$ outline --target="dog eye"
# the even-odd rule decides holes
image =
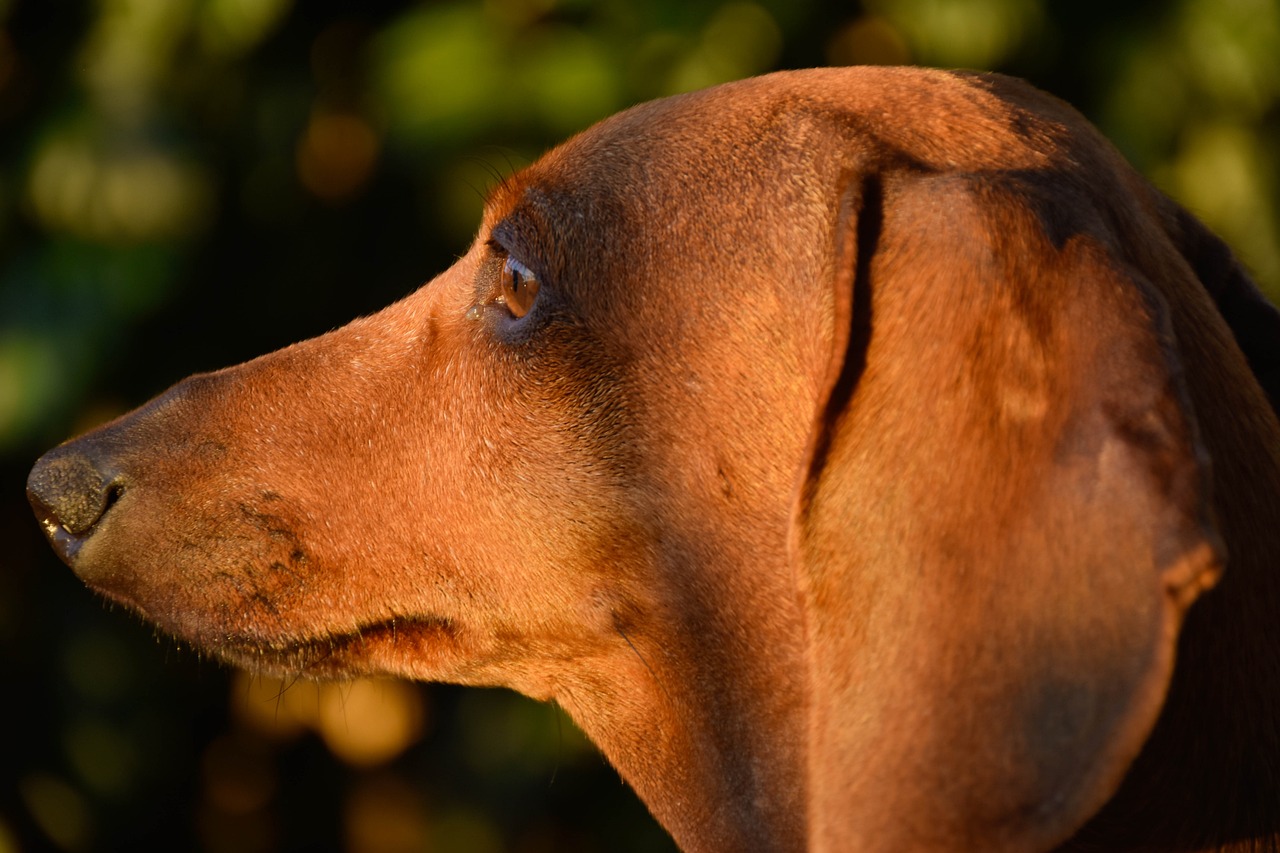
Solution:
[[[508,256],[503,263],[500,282],[500,294],[496,301],[505,304],[512,315],[517,318],[522,318],[531,310],[538,293],[540,285],[536,276],[526,266]]]

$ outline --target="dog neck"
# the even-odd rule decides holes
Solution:
[[[748,554],[673,546],[663,559],[662,572],[670,582],[666,595],[654,600],[652,612],[630,622],[616,621],[618,639],[605,666],[584,667],[578,678],[562,683],[555,698],[587,732],[684,850],[700,853],[741,850],[764,851],[802,849],[805,836],[805,674],[800,643],[800,617],[786,564],[769,566],[756,542]]]

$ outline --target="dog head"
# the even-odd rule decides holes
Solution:
[[[28,493],[56,550],[89,585],[181,638],[244,666],[325,676],[372,673],[510,687],[564,704],[689,849],[769,849],[843,837],[871,850],[954,844],[1013,849],[1059,841],[1109,796],[1160,710],[1181,612],[1216,576],[1220,560],[1208,517],[1200,453],[1159,292],[1147,283],[1127,243],[1161,241],[1149,192],[1071,111],[1008,81],[921,71],[844,70],[781,74],[635,107],[569,141],[492,191],[476,241],[451,269],[379,314],[234,368],[186,380],[143,408],[47,454],[31,474]],[[1095,184],[1127,188],[1113,204],[1092,189]]]

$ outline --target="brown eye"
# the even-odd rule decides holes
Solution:
[[[517,318],[522,318],[531,310],[539,289],[539,282],[530,270],[522,264],[509,257],[504,262],[501,275],[501,293],[499,300],[505,304],[512,315]]]

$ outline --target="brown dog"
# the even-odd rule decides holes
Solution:
[[[476,243],[449,271],[382,313],[232,369],[188,379],[142,409],[44,456],[30,476],[29,495],[55,548],[88,584],[180,637],[250,668],[328,677],[370,673],[510,687],[568,708],[687,851],[850,850],[1273,849],[1280,843],[1280,359],[1280,322],[1218,239],[1140,179],[1075,111],[1021,84],[999,77],[918,70],[843,69],[783,73],[639,106],[571,140],[492,192]]]

